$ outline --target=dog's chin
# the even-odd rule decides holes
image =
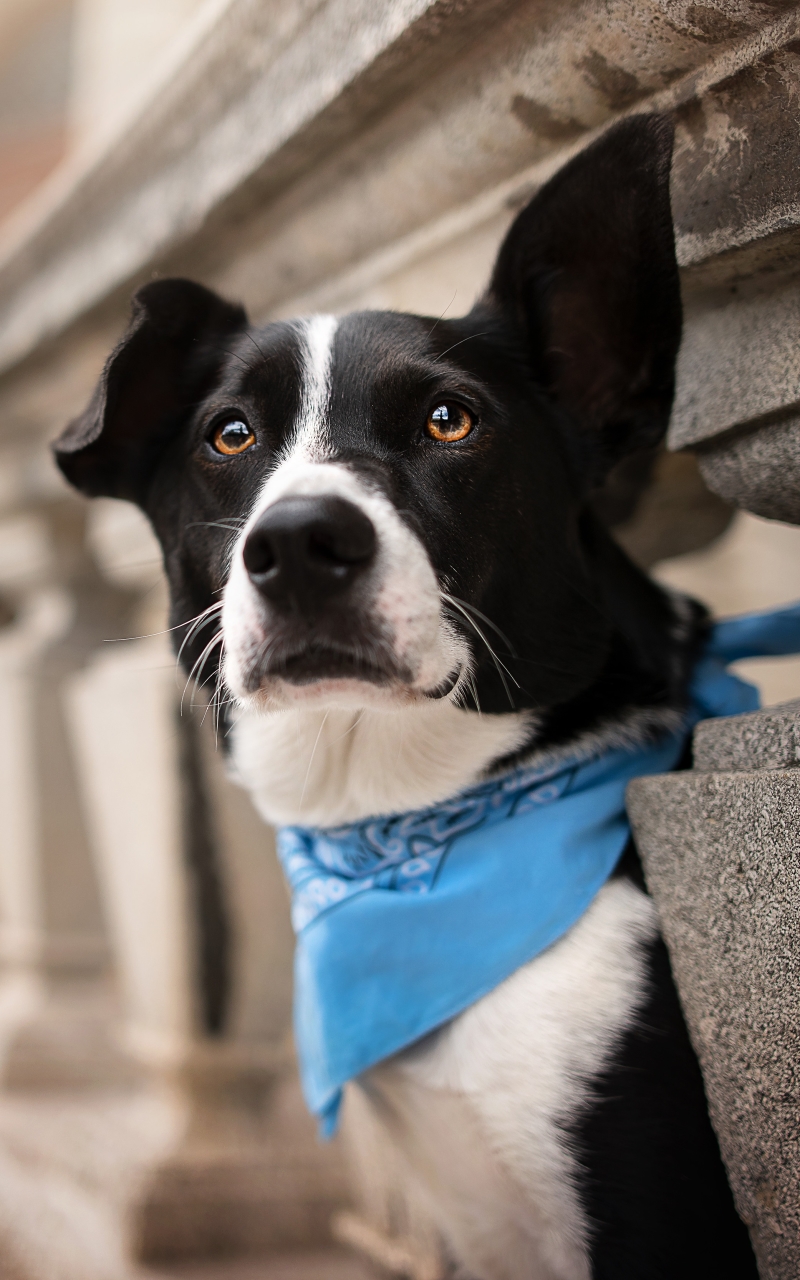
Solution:
[[[284,680],[279,677],[267,677],[257,689],[238,698],[239,704],[244,708],[266,713],[284,710],[347,710],[360,711],[367,708],[390,710],[410,705],[424,700],[424,696],[412,687],[399,682],[380,684],[355,678],[337,677],[320,678],[300,683]]]
[[[448,674],[435,683],[420,681],[388,659],[384,662],[367,660],[360,654],[343,650],[328,651],[310,648],[289,655],[232,680],[228,672],[228,683],[240,706],[265,712],[294,708],[315,709],[361,709],[366,707],[395,709],[447,698],[457,686],[460,669]]]

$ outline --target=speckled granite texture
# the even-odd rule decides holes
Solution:
[[[764,517],[800,524],[800,417],[794,415],[783,420],[768,423],[730,438],[726,436],[698,452],[698,462],[705,481],[711,490],[729,502]]]
[[[800,703],[703,725],[697,731],[698,770],[635,781],[628,789],[629,808],[649,885],[656,898],[689,1028],[703,1068],[712,1116],[740,1212],[749,1225],[763,1280],[796,1280],[800,1273],[800,796],[800,768],[787,766],[800,763],[794,725]]]
[[[703,721],[696,728],[693,740],[694,770],[704,772],[749,772],[762,769],[773,770],[800,766],[800,698],[756,713]]]

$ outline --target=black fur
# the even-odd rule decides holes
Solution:
[[[383,489],[426,548],[442,588],[492,619],[499,667],[461,614],[452,615],[476,655],[476,697],[483,714],[535,708],[540,719],[530,746],[557,745],[636,710],[680,708],[706,621],[700,605],[679,618],[670,599],[623,555],[597,517],[597,487],[611,468],[640,451],[648,458],[665,431],[672,402],[682,314],[669,203],[670,123],[653,116],[628,119],[565,167],[518,216],[500,251],[488,291],[467,316],[457,321],[368,311],[344,317],[336,331],[327,422],[333,455]],[[194,617],[221,597],[233,527],[245,517],[293,428],[300,404],[301,336],[288,322],[249,329],[243,311],[187,280],[154,281],[137,294],[131,328],[111,357],[92,403],[54,446],[63,473],[85,493],[131,497],[148,513],[161,542],[171,590],[171,624],[180,643]],[[594,1226],[595,1280],[756,1275],[745,1232],[735,1215],[662,944],[651,957],[652,998],[639,1025],[621,1046],[613,1070],[596,1082],[597,1104],[573,1128],[587,1173],[582,1195]],[[462,403],[476,418],[473,433],[458,443],[433,442],[422,430],[428,414],[442,399]],[[209,445],[214,426],[234,413],[250,425],[257,442],[243,457],[222,457]],[[293,641],[318,655],[343,651],[332,615],[316,624],[293,620]],[[353,595],[346,622],[360,650],[381,645]],[[201,627],[181,654],[190,670],[212,633]],[[203,678],[216,678],[213,656]]]
[[[595,1082],[595,1104],[574,1133],[586,1176],[580,1192],[594,1232],[591,1248],[593,1280],[705,1280],[714,1275],[730,1280],[756,1280],[758,1273],[747,1230],[736,1213],[708,1113],[701,1074],[682,1017],[664,942],[658,939],[648,958],[652,996],[618,1051],[613,1068]]]

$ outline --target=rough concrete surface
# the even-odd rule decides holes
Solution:
[[[797,1064],[800,1060],[800,1013],[796,996],[800,979],[800,863],[797,834],[800,829],[800,770],[775,769],[748,773],[686,773],[636,780],[628,790],[629,809],[649,885],[655,897],[686,1017],[704,1074],[711,1113],[740,1213],[749,1226],[763,1280],[795,1280],[800,1273],[800,1101]]]
[[[709,488],[725,500],[762,516],[791,523],[800,523],[800,417],[793,415],[780,421],[766,424],[701,450],[697,455],[700,469]]]
[[[358,2],[347,0],[265,6],[254,0],[230,0],[195,40],[184,62],[169,66],[132,128],[74,166],[41,197],[33,229],[4,238],[0,276],[3,360],[11,362],[43,339],[153,269],[186,271],[227,286],[261,314],[484,191],[559,153],[622,112],[652,106],[680,110],[675,195],[682,264],[691,266],[796,225],[796,165],[780,162],[796,146],[794,16],[785,4],[729,0],[713,6],[654,0],[535,4],[521,0]]]
[[[696,446],[734,428],[758,427],[794,410],[800,398],[800,361],[797,354],[800,335],[800,278],[765,274],[731,288],[713,290],[686,298],[683,340],[678,361],[678,382],[668,441],[672,449]]]
[[[800,698],[759,712],[703,721],[696,728],[693,740],[693,767],[696,772],[743,772],[792,768],[800,765]]]

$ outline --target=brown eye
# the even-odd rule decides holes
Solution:
[[[213,433],[211,442],[214,449],[224,455],[236,455],[244,452],[256,443],[256,438],[250,427],[243,420],[233,419],[218,424]]]
[[[445,402],[436,406],[429,415],[427,420],[426,429],[429,436],[438,441],[453,442],[462,440],[469,434],[474,425],[474,418],[463,406],[450,402]]]

